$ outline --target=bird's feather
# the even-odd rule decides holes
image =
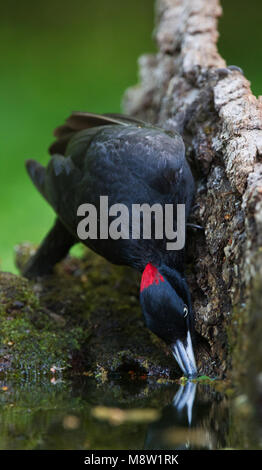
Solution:
[[[26,161],[26,168],[29,175],[32,181],[41,194],[46,198],[46,196],[44,190],[44,186],[46,169],[39,163],[38,162],[31,159],[30,159]]]
[[[111,113],[101,115],[93,113],[83,112],[73,112],[66,120],[65,124],[58,127],[54,130],[54,136],[58,139],[50,146],[49,151],[51,155],[57,153],[64,155],[66,150],[67,145],[74,134],[82,130],[97,127],[109,125],[119,125],[126,126],[132,124],[143,126],[147,125],[143,121],[127,116],[121,114],[117,114]]]

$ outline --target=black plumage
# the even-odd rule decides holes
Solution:
[[[55,225],[25,269],[25,275],[29,277],[47,274],[52,270],[54,264],[64,257],[72,245],[77,242],[77,227],[79,223],[77,212],[79,205],[87,203],[92,204],[99,209],[100,196],[108,196],[108,205],[125,204],[131,214],[133,204],[159,204],[163,207],[167,204],[185,204],[186,218],[189,213],[194,192],[194,180],[185,157],[185,150],[183,140],[179,134],[161,129],[129,117],[115,114],[101,115],[86,113],[73,113],[63,126],[58,127],[55,131],[56,140],[50,148],[51,159],[46,169],[33,160],[27,161],[27,168],[31,178],[38,189],[55,211],[58,217]],[[132,239],[130,220],[126,229],[130,239],[88,239],[83,242],[96,252],[115,264],[125,264],[143,272],[142,282],[144,287],[141,292],[141,305],[148,326],[168,343],[172,345],[178,340],[187,347],[188,340],[187,335],[193,331],[193,315],[188,287],[184,278],[184,250],[170,251],[166,249],[167,239]],[[191,366],[179,363],[187,374],[195,373],[194,360],[190,357]],[[176,211],[174,217],[174,230],[176,230]],[[116,217],[110,216],[109,224]],[[189,311],[189,315],[185,315],[185,307]],[[157,314],[151,311],[157,308]]]

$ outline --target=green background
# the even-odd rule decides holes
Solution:
[[[117,112],[121,110],[121,100],[124,90],[137,82],[137,59],[142,53],[155,51],[152,35],[154,24],[154,0],[77,0],[73,2],[66,0],[48,0],[40,2],[9,0],[8,4],[1,2],[0,33],[0,56],[1,60],[0,91],[0,269],[15,272],[13,254],[14,246],[24,240],[39,243],[51,225],[54,218],[53,212],[33,187],[24,169],[24,161],[28,158],[34,158],[45,164],[48,160],[47,148],[52,141],[52,130],[64,120],[72,110],[87,110],[95,112]],[[241,66],[252,83],[253,93],[262,95],[262,52],[260,42],[262,11],[262,1],[227,0],[222,2],[225,12],[220,22],[220,32],[219,49],[228,63]]]

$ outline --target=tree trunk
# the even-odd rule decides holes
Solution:
[[[186,146],[188,159],[193,169],[197,183],[196,208],[193,215],[194,221],[204,227],[204,233],[190,231],[188,235],[188,278],[192,293],[196,318],[196,329],[207,342],[198,356],[200,370],[204,373],[222,375],[232,366],[236,371],[236,363],[243,365],[237,369],[243,372],[248,365],[247,351],[253,340],[257,341],[255,332],[261,331],[261,320],[257,310],[257,301],[262,283],[262,101],[251,94],[249,82],[238,67],[227,67],[217,50],[217,20],[222,12],[218,0],[157,0],[157,27],[155,35],[159,52],[154,55],[145,55],[139,59],[141,84],[126,91],[124,102],[125,112],[166,128],[178,130],[183,136]],[[255,295],[256,319],[254,324],[252,301]],[[260,361],[257,370],[262,366]]]

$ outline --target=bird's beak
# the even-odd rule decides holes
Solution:
[[[185,376],[192,378],[197,376],[197,370],[195,361],[190,332],[188,331],[186,339],[182,341],[178,339],[176,341],[172,346],[172,351],[174,356]]]

